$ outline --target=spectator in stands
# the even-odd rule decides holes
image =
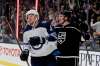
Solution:
[[[51,25],[55,27],[56,26],[58,25],[59,18],[58,20],[59,16],[58,13],[54,16],[56,17],[52,20]]]
[[[1,16],[1,26],[2,32],[3,42],[11,42],[11,35],[12,37],[11,31],[8,25],[7,21],[8,21],[6,17],[5,16]]]
[[[91,25],[94,31],[93,35],[96,37],[100,37],[100,18],[99,16],[97,20],[99,20],[95,23]]]

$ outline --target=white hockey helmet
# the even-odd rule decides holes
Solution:
[[[26,19],[27,17],[27,16],[33,14],[31,15],[37,16],[37,17],[39,21],[39,13],[35,10],[33,9],[26,12]]]

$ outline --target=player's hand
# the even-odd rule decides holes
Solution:
[[[27,61],[29,54],[29,50],[25,49],[24,52],[23,50],[20,56],[20,59],[23,61]]]

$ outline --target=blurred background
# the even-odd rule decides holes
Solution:
[[[71,12],[71,16],[70,17],[72,23],[76,25],[79,30],[89,33],[90,37],[88,40],[82,39],[82,41],[80,43],[80,49],[85,49],[85,46],[87,46],[89,50],[100,50],[99,47],[100,49],[100,38],[99,40],[100,35],[97,35],[99,36],[95,38],[94,32],[95,32],[97,31],[92,29],[92,33],[91,31],[91,28],[89,28],[93,26],[90,25],[97,23],[95,22],[100,22],[100,0],[38,0],[37,5],[38,3],[37,11],[39,12],[40,16],[40,21],[45,20],[53,22],[50,24],[54,25],[55,24],[54,21],[57,21],[57,17],[60,12],[69,11]],[[36,8],[35,4],[36,6],[36,0],[19,0],[19,3],[18,5],[17,0],[0,0],[0,42],[3,43],[16,43],[16,40],[12,34],[11,30],[12,32],[13,30],[13,35],[14,33],[15,37],[17,32],[17,37],[20,42],[22,42],[23,38],[22,40],[23,34],[23,29],[24,29],[26,24],[25,15],[26,11],[31,10],[29,9],[34,9]],[[17,10],[18,6],[19,5],[19,9],[20,10]],[[17,15],[19,18],[17,21]],[[17,25],[16,21],[17,22],[19,23]],[[86,26],[87,25],[88,27],[86,29]],[[18,26],[18,29],[15,27]],[[19,12],[18,14],[17,11],[19,11]],[[85,26],[84,24],[85,24],[87,24]],[[10,23],[10,28],[9,26]],[[93,49],[94,48],[96,49]]]

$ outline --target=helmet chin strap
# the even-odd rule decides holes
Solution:
[[[34,28],[38,25],[38,22],[37,17],[36,19],[31,26]],[[30,25],[30,24],[29,23],[29,25]]]
[[[38,22],[39,21],[35,21],[35,23],[33,23],[32,27],[35,28],[37,26]]]

